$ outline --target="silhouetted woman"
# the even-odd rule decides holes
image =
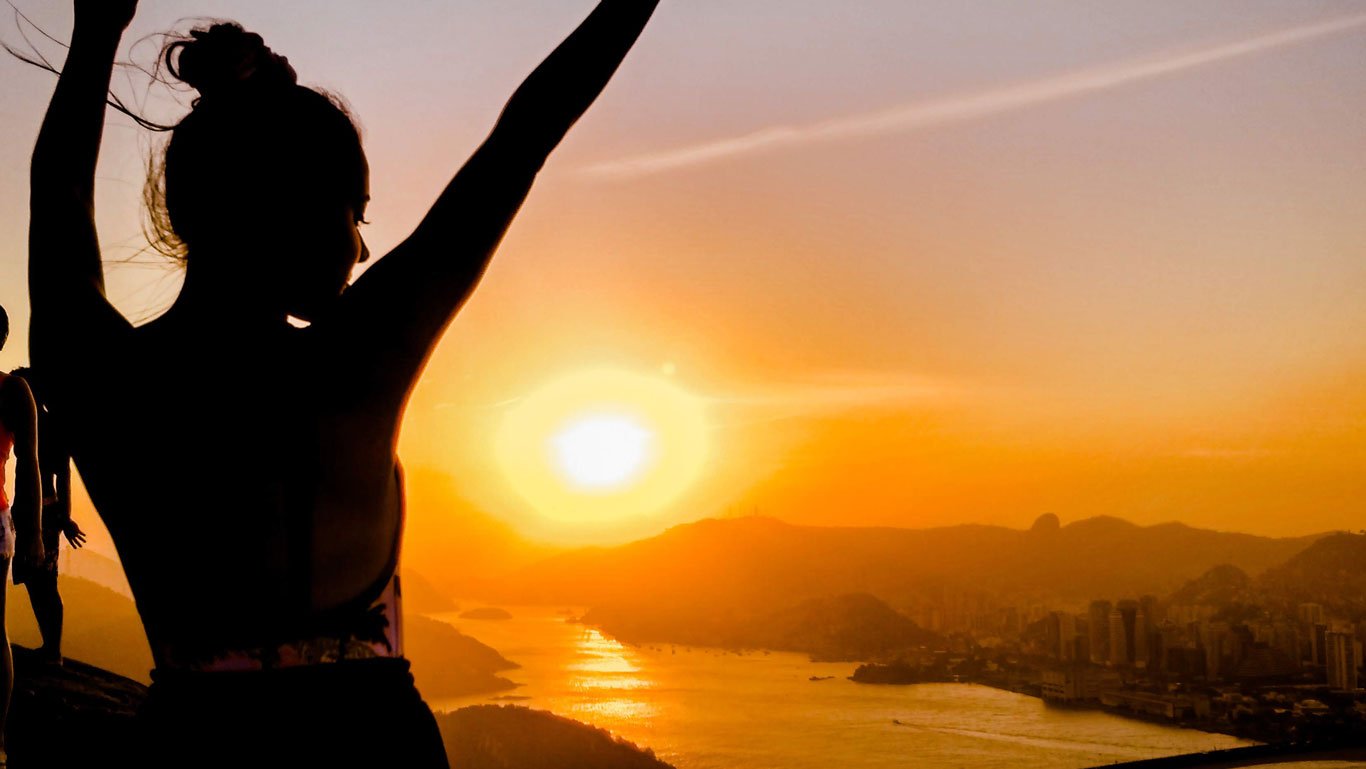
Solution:
[[[14,562],[12,573],[14,584],[26,587],[43,644],[35,650],[37,658],[45,663],[61,666],[62,662],[61,643],[64,620],[64,607],[60,596],[58,576],[60,539],[64,534],[72,548],[81,548],[87,538],[71,515],[70,496],[70,456],[61,435],[59,426],[45,403],[41,376],[31,368],[16,368],[10,375],[22,379],[32,394],[37,412],[38,458],[41,495],[41,532],[45,558],[39,563],[28,563],[21,559]]]
[[[25,563],[33,564],[43,560],[43,549],[40,531],[40,484],[37,451],[37,416],[35,402],[24,379],[0,373],[0,769],[8,764],[5,743],[7,719],[13,683],[13,660],[5,622],[7,581],[12,559],[16,558],[16,550]],[[5,467],[12,452],[15,459],[15,488],[12,504],[4,486],[6,478]],[[9,335],[9,317],[0,306],[0,350],[4,347]]]
[[[48,378],[52,407],[63,418],[73,459],[119,551],[154,655],[153,685],[140,717],[148,753],[137,758],[159,765],[446,766],[432,713],[415,690],[401,646],[397,568],[404,496],[394,447],[405,403],[442,331],[471,292],[550,152],[602,90],[652,14],[658,0],[606,0],[515,92],[492,131],[410,236],[348,288],[351,269],[368,256],[358,231],[368,199],[368,170],[356,127],[332,98],[297,84],[288,62],[235,25],[217,24],[167,47],[168,72],[200,91],[193,110],[175,127],[150,195],[186,254],[185,286],[166,315],[135,329],[106,301],[93,216],[93,181],[112,63],[136,0],[77,0],[72,45],[33,154],[31,207],[32,359]]]

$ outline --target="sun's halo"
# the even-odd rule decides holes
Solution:
[[[495,436],[495,455],[512,489],[545,517],[567,522],[596,524],[656,514],[677,500],[698,479],[707,456],[708,434],[705,401],[662,376],[611,369],[583,371],[553,381],[516,400],[505,413]]]

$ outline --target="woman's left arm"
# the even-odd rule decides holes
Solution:
[[[588,18],[525,80],[510,99],[490,135],[455,176],[414,232],[345,291],[334,316],[326,320],[352,360],[362,361],[362,375],[377,377],[366,390],[396,399],[387,405],[401,407],[439,336],[473,290],[547,157],[602,91],[650,19],[659,0],[602,0]]]

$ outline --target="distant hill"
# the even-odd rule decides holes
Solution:
[[[671,769],[670,765],[656,758],[653,752],[612,736],[609,732],[554,714],[518,706],[478,705],[443,714],[437,717],[452,767],[463,769],[528,769],[546,767],[561,769]]]
[[[1243,570],[1228,564],[1221,564],[1213,567],[1204,574],[1188,582],[1170,596],[1169,602],[1175,604],[1220,606],[1235,603],[1251,603],[1253,582]]]
[[[1046,524],[1029,530],[973,525],[919,529],[796,526],[765,518],[706,520],[673,528],[658,536],[614,548],[587,548],[554,556],[513,574],[491,589],[505,601],[596,605],[633,603],[644,597],[660,605],[752,606],[790,604],[804,599],[867,592],[897,607],[946,590],[985,593],[1007,598],[1074,601],[1148,593],[1166,594],[1218,564],[1230,564],[1255,575],[1309,547],[1315,537],[1272,538],[1199,529],[1173,523],[1143,527],[1113,517],[1097,517],[1057,527]]]
[[[105,556],[87,547],[77,549],[69,548],[63,541],[59,565],[59,574],[86,579],[131,598],[132,593],[121,564],[118,560]]]
[[[407,614],[404,618],[404,653],[412,662],[413,675],[424,697],[434,699],[510,690],[518,685],[500,676],[495,673],[520,667],[490,647],[460,632],[450,625],[417,614]]]
[[[477,594],[487,580],[529,565],[555,552],[552,548],[526,540],[505,523],[485,513],[463,497],[448,474],[431,468],[415,467],[405,469],[406,506],[408,510],[403,545],[403,567],[421,573],[427,582],[442,594],[459,598]]]
[[[406,611],[427,614],[451,612],[459,609],[458,604],[443,590],[434,585],[418,572],[404,565],[401,570],[402,604]]]
[[[144,684],[150,683],[151,656],[140,618],[131,599],[89,580],[60,574],[58,583],[65,610],[62,651],[64,655],[113,672]],[[36,648],[41,642],[26,587],[8,585],[6,620],[11,640],[15,643]]]
[[[589,611],[581,621],[598,626],[617,638],[632,643],[658,642],[737,649],[766,649],[807,653],[820,661],[858,661],[883,658],[932,642],[937,637],[869,594],[852,594],[810,599],[789,606],[757,607],[708,606],[699,604],[663,605],[646,602],[601,605]]]
[[[1343,532],[1325,536],[1283,563],[1266,571],[1256,579],[1256,588],[1269,599],[1280,603],[1288,613],[1299,603],[1317,603],[1323,605],[1330,615],[1345,619],[1366,620],[1366,535]]]

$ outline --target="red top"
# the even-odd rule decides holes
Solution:
[[[4,484],[6,465],[14,444],[14,434],[0,420],[0,510],[9,509],[9,499]],[[0,372],[0,388],[2,388],[7,375]]]

